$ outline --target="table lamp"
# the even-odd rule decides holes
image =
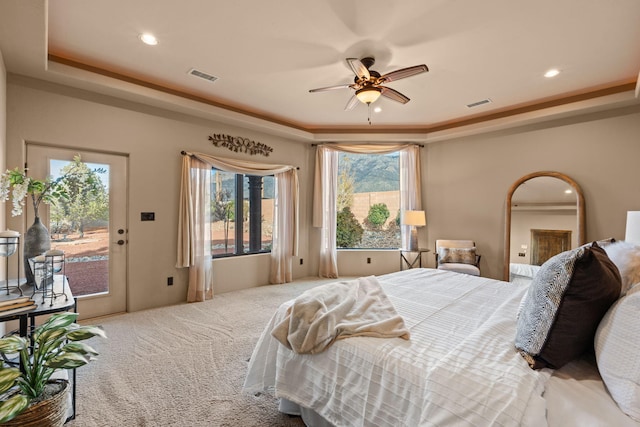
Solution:
[[[628,211],[627,214],[626,232],[625,237],[625,241],[640,246],[640,211]]]
[[[402,221],[403,225],[411,226],[411,231],[408,251],[416,251],[419,249],[418,244],[417,227],[426,226],[426,219],[425,212],[421,210],[408,210],[403,212]]]

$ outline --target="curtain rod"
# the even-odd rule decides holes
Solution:
[[[182,150],[181,153],[181,155],[188,155],[192,157],[193,155],[186,152],[187,151]],[[296,170],[300,170],[300,167],[296,167]]]
[[[347,143],[339,142],[323,142],[321,143],[311,143],[311,147],[326,145],[379,145],[389,144],[384,142],[351,142]],[[425,145],[420,143],[414,142],[408,142],[404,143],[398,143],[405,145],[416,145],[420,147],[420,148],[424,148]]]

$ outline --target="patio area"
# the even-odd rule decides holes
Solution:
[[[54,235],[51,243],[52,249],[58,249],[65,252],[65,272],[68,278],[70,287],[74,295],[78,296],[104,292],[108,291],[108,232],[106,227],[86,229],[83,235],[71,234],[62,236]]]

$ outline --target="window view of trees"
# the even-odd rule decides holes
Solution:
[[[84,163],[79,156],[75,156],[72,161],[50,159],[50,173],[54,179],[62,177],[61,183],[65,190],[66,196],[59,197],[49,205],[49,226],[52,242],[52,248],[63,250],[65,254],[65,273],[69,280],[69,285],[75,297],[105,292],[109,291],[109,225],[110,219],[109,202],[109,185],[110,167],[106,164]]]
[[[399,210],[400,203],[399,180],[399,157],[397,153],[386,155],[340,153],[338,163],[337,224],[336,235],[338,248],[400,248]]]
[[[101,179],[101,175],[107,175],[107,170],[103,167],[97,167],[92,169],[89,165],[81,161],[80,157],[75,157],[74,160],[60,169],[60,175],[66,176],[62,183],[66,191],[67,197],[58,199],[50,208],[50,221],[52,234],[68,234],[77,233],[80,238],[84,237],[85,227],[103,227],[108,224],[109,216],[109,208],[108,191],[106,186]]]
[[[271,176],[262,177],[212,170],[211,230],[212,234],[212,256],[226,256],[253,253],[267,252],[271,251],[274,201],[275,189],[275,178]]]

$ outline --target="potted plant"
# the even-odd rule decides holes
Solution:
[[[21,418],[34,419],[40,417],[33,425],[63,425],[66,419],[66,399],[68,382],[64,380],[50,380],[53,373],[61,369],[74,369],[90,362],[98,353],[90,346],[80,341],[96,336],[106,338],[104,331],[96,326],[81,326],[75,323],[78,313],[65,312],[54,314],[44,323],[34,329],[30,337],[22,337],[15,335],[0,339],[0,353],[6,361],[10,355],[19,354],[20,367],[9,367],[6,362],[0,361],[0,424],[9,421],[22,426]],[[49,420],[49,424],[45,424],[43,420]]]

